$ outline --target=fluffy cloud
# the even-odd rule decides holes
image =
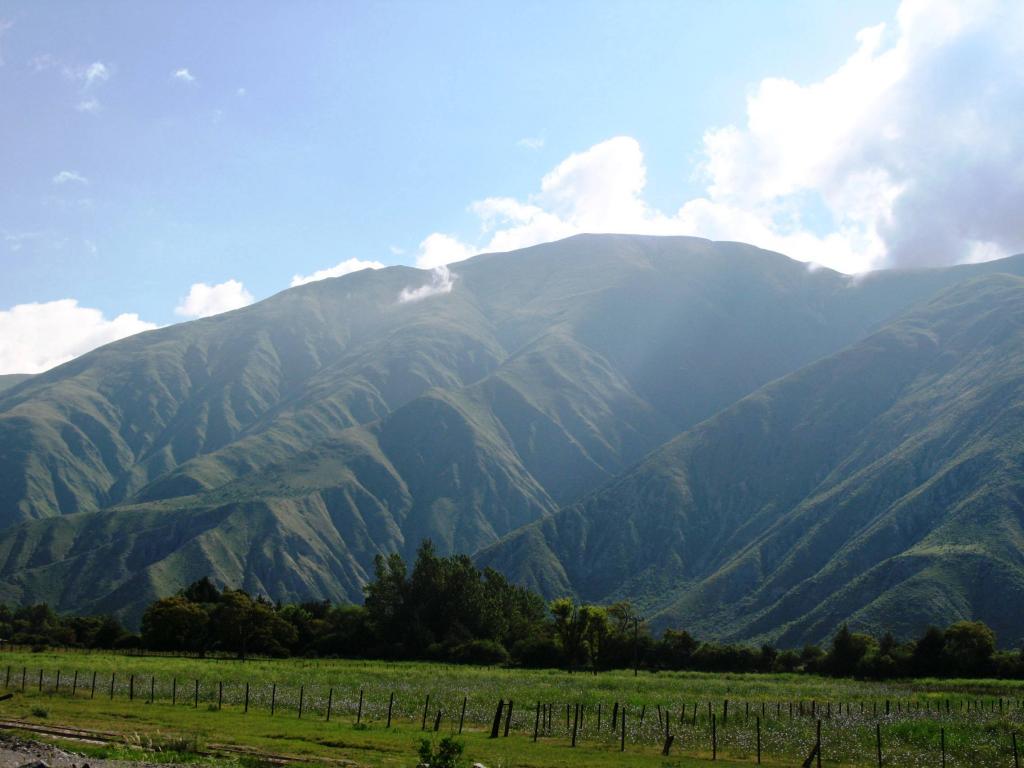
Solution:
[[[439,265],[431,269],[430,281],[418,287],[406,287],[400,293],[398,299],[399,303],[406,303],[419,301],[434,296],[450,293],[454,285],[455,277],[446,265]]]
[[[252,303],[254,298],[239,281],[232,279],[216,285],[197,283],[192,285],[188,294],[174,310],[176,315],[190,319],[207,317],[243,307]]]
[[[400,303],[414,302],[434,296],[450,293],[454,286],[455,276],[446,265],[465,260],[478,253],[477,249],[461,242],[457,238],[441,233],[432,233],[420,243],[416,257],[416,264],[418,268],[431,270],[430,282],[416,287],[408,286],[401,291],[398,299]]]
[[[172,73],[172,79],[189,84],[194,83],[196,79],[187,68],[179,68]]]
[[[95,98],[81,100],[76,106],[77,111],[89,113],[95,113],[101,110],[101,103]]]
[[[762,80],[747,99],[745,124],[708,130],[703,139],[703,157],[697,172],[705,185],[704,194],[667,213],[652,209],[642,198],[647,174],[640,145],[628,136],[616,137],[567,158],[541,180],[539,191],[524,199],[491,197],[470,205],[482,222],[479,246],[436,232],[423,242],[444,247],[420,248],[421,267],[456,261],[481,250],[510,250],[582,232],[620,232],[699,235],[715,239],[742,240],[851,273],[878,267],[952,263],[998,257],[1024,248],[1024,135],[1018,128],[1024,107],[1024,4],[1011,0],[903,0],[892,26],[882,24],[857,33],[853,52],[834,72],[817,82],[802,84],[776,77]]]
[[[0,312],[0,373],[38,373],[70,360],[101,345],[147,330],[157,328],[155,324],[141,320],[137,314],[122,314],[107,320],[99,309],[80,307],[75,299],[64,299],[50,302],[22,304]]]
[[[88,184],[88,179],[75,171],[64,170],[61,171],[53,177],[52,182],[57,185],[62,185],[70,183]]]
[[[366,269],[380,269],[384,267],[383,263],[371,260],[362,260],[355,258],[350,258],[331,267],[315,271],[310,275],[294,275],[290,284],[293,287],[324,279],[337,277]]]

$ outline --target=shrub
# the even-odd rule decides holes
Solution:
[[[465,746],[451,737],[444,737],[435,748],[431,740],[425,739],[421,740],[419,751],[420,762],[428,765],[432,768],[459,768],[462,763],[461,757]]]
[[[503,645],[493,640],[473,640],[457,646],[452,649],[451,658],[454,662],[483,665],[497,665],[509,663],[509,654]]]

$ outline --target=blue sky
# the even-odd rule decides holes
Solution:
[[[294,279],[345,263],[443,265],[486,248],[518,246],[583,230],[609,228],[743,239],[849,271],[905,263],[950,263],[1024,250],[1019,229],[1002,221],[952,230],[939,245],[921,242],[920,223],[936,213],[911,194],[934,159],[963,158],[963,144],[939,142],[921,157],[916,130],[951,111],[999,118],[1010,135],[1021,88],[997,82],[994,96],[920,97],[920,84],[964,72],[1003,72],[1021,53],[1000,31],[1017,4],[996,3],[982,13],[954,2],[788,2],[232,3],[42,2],[0,1],[0,372],[42,369],[121,334],[238,306],[285,289]],[[1016,143],[1005,154],[974,159],[989,174],[1020,168]],[[996,36],[1002,40],[990,62],[977,53]],[[1018,203],[1019,178],[1005,203],[1009,211]],[[939,191],[955,195],[953,169]]]

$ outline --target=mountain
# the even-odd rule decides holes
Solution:
[[[248,308],[118,341],[0,393],[0,601],[45,600],[62,610],[104,610],[136,618],[144,603],[204,575],[278,599],[358,600],[376,553],[397,551],[410,556],[423,537],[432,537],[441,552],[476,552],[507,536],[510,548],[539,536],[530,524],[580,513],[579,501],[608,483],[618,484],[647,453],[773,381],[845,348],[939,291],[989,273],[1024,274],[1024,258],[947,269],[876,273],[856,279],[745,245],[696,239],[586,235],[510,253],[484,255],[453,266],[448,287],[430,273],[405,267],[369,270],[290,289]],[[558,553],[522,577],[545,587],[591,592],[565,577]],[[405,288],[444,287],[420,301],[401,301]],[[630,575],[630,588],[649,595],[653,587]],[[663,586],[675,590],[675,571],[666,571]]]
[[[0,376],[0,393],[15,386],[30,378],[32,374],[4,374]]]
[[[846,620],[855,629],[909,636],[929,624],[944,625],[959,619],[981,619],[994,628],[1003,643],[1016,648],[1024,639],[1024,617],[1006,608],[1024,598],[1024,278],[997,274],[958,285],[854,345],[768,385],[669,442],[601,491],[516,533],[480,554],[479,559],[550,595],[573,593],[593,602],[641,596],[656,625],[685,626],[707,637],[775,640],[788,647],[825,640]]]

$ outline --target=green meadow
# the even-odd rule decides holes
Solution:
[[[220,747],[248,748],[258,755],[284,756],[312,764],[352,763],[368,766],[414,766],[419,740],[457,734],[461,720],[466,759],[490,766],[689,766],[714,762],[723,766],[756,764],[759,725],[762,765],[800,765],[815,745],[817,723],[821,723],[822,766],[877,766],[877,735],[881,735],[883,766],[941,765],[940,743],[945,738],[947,766],[1014,766],[1013,738],[1024,721],[1024,688],[1017,682],[940,680],[876,683],[798,675],[606,672],[596,675],[556,671],[337,660],[222,660],[88,653],[5,653],[0,656],[0,682],[14,697],[0,704],[3,728],[69,726],[118,736],[115,746],[79,745],[73,748],[122,756],[151,744],[191,744],[194,748],[162,756],[173,760],[193,752],[220,754],[218,760],[239,761]],[[499,699],[513,702],[508,737],[504,736],[508,708],[504,709],[498,739],[488,738]],[[674,741],[669,757],[662,755],[666,722]],[[624,742],[620,718],[611,728],[616,706],[627,713]]]

